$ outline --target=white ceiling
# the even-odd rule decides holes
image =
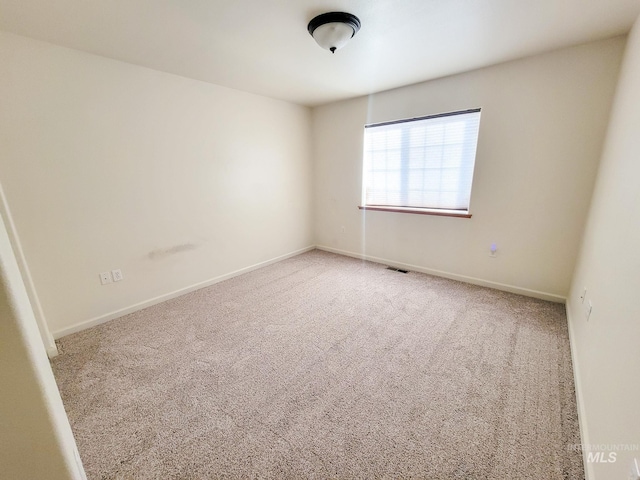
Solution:
[[[249,0],[0,0],[0,29],[88,52],[204,81],[306,105],[315,105],[427,80],[545,51],[627,32],[640,11],[640,0]],[[329,11],[344,11],[357,15],[363,27],[348,45],[334,55],[318,47],[305,29],[311,17]]]

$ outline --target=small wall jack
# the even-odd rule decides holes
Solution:
[[[101,284],[103,285],[108,284],[112,282],[112,278],[110,272],[101,272],[99,275]]]
[[[497,245],[496,243],[492,243],[490,248],[490,252],[489,256],[493,258],[495,258],[497,253]]]

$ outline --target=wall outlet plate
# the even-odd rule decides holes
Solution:
[[[102,285],[108,284],[112,282],[112,278],[110,273],[108,272],[101,272],[99,275],[100,281]]]
[[[123,280],[123,275],[121,270],[119,269],[114,269],[116,270],[112,270],[111,273],[113,277],[113,281],[116,282]]]

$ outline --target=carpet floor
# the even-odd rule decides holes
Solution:
[[[566,316],[561,305],[418,273],[398,273],[376,264],[315,250],[58,340],[61,355],[53,359],[52,365],[89,479],[329,478],[518,479],[584,479],[581,455],[568,446],[580,443]]]

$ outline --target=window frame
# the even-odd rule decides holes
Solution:
[[[468,204],[466,209],[451,209],[431,207],[367,204],[366,200],[367,194],[367,176],[371,171],[366,161],[367,145],[363,143],[361,204],[357,207],[364,212],[368,210],[390,212],[468,218],[472,216],[470,212],[474,173],[477,156],[477,148],[480,132],[480,118],[478,118],[478,129],[475,141],[469,188]],[[481,107],[423,116],[369,124],[364,125],[365,133],[362,139],[366,138],[366,129],[405,123],[412,123],[432,119],[476,113],[481,114]],[[401,149],[400,169],[403,186],[400,191],[402,195],[409,195],[409,190],[405,187],[409,176],[409,169],[407,165],[409,152],[404,150],[411,147],[403,142]],[[405,129],[403,135],[408,134]],[[447,167],[440,167],[441,171]]]

